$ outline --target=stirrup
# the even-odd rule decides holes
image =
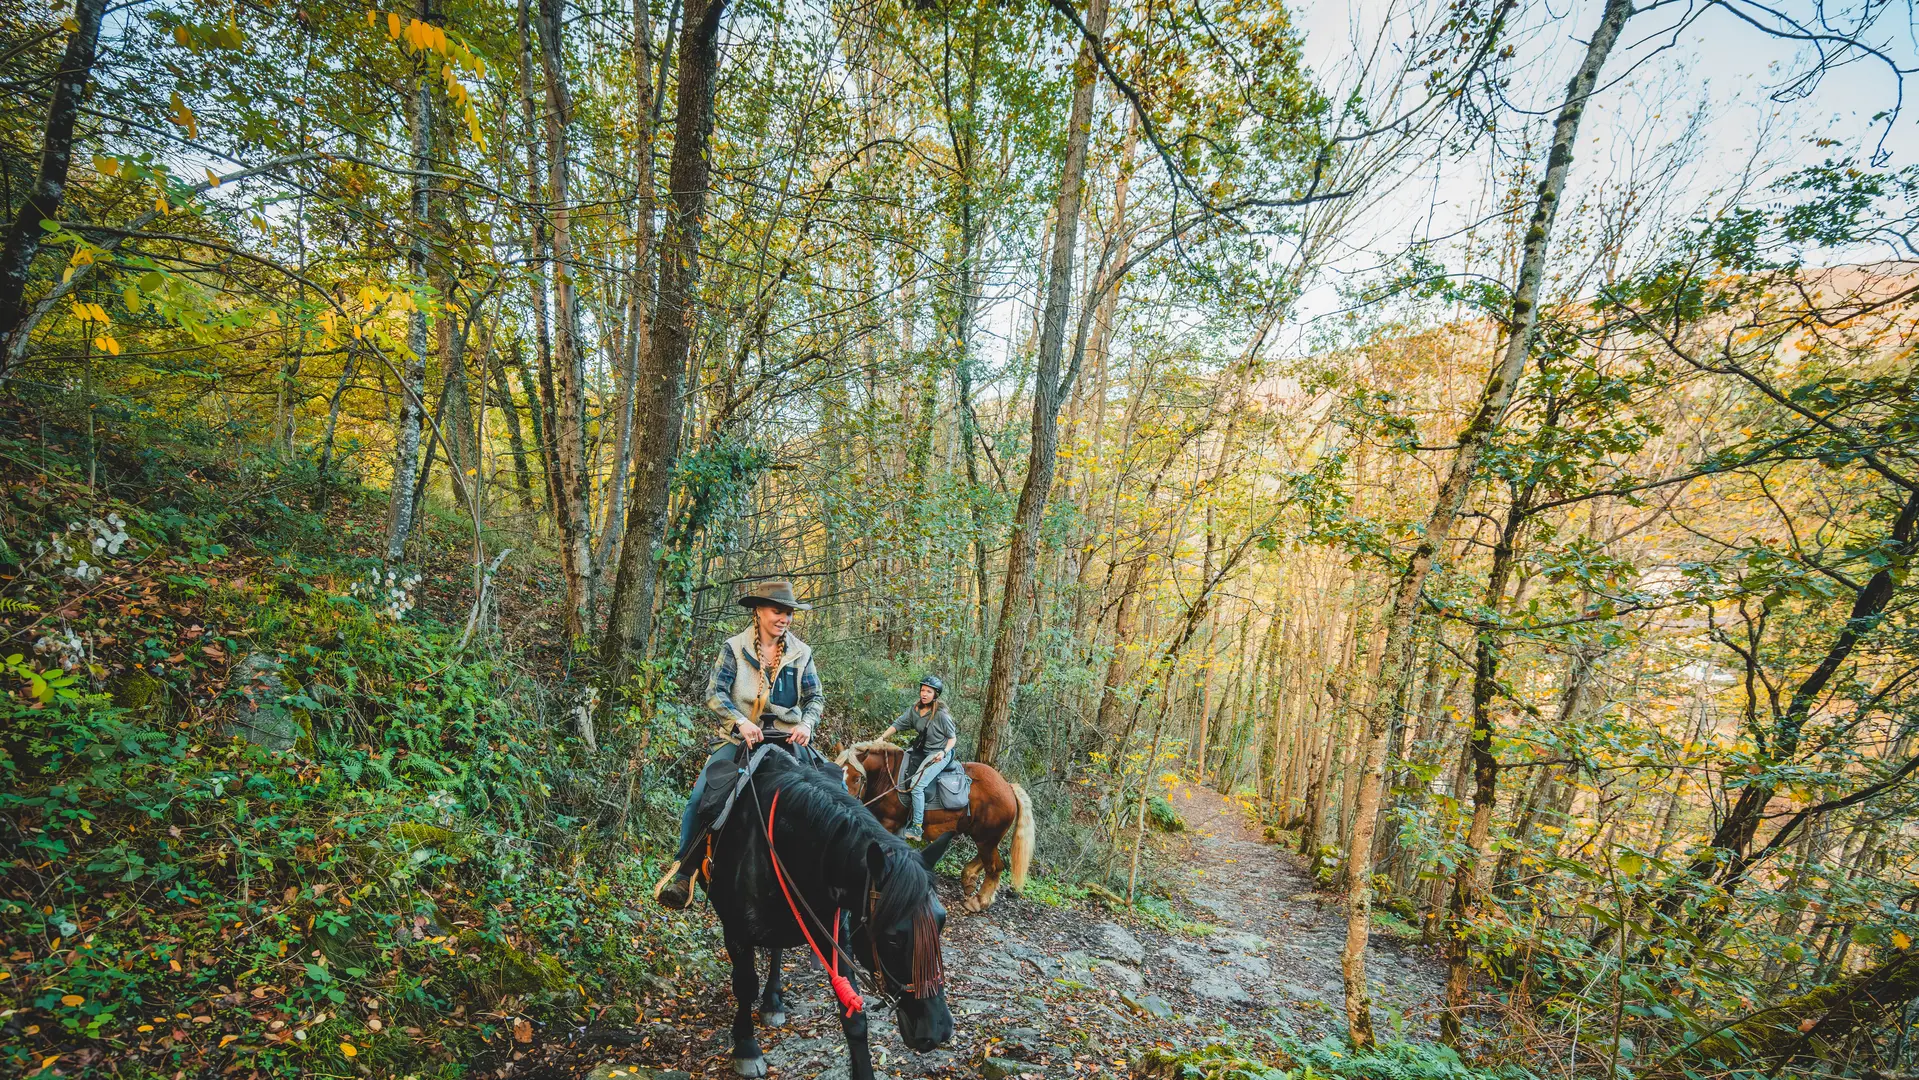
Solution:
[[[656,901],[669,909],[682,910],[688,907],[692,900],[693,884],[691,878],[680,874],[681,863],[676,859],[657,884],[653,896]]]

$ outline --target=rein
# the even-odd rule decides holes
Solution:
[[[813,936],[788,886],[785,871],[774,846],[773,828],[781,791],[775,790],[766,821],[766,832],[769,854],[776,878],[791,912],[823,970],[827,971],[830,984],[837,999],[849,1017],[864,1010],[864,1001],[846,976],[840,973],[838,961],[842,951],[838,942],[839,925],[841,921],[841,909],[835,909],[832,930],[833,959],[830,965]],[[816,921],[821,921],[808,906],[807,913]]]
[[[777,852],[773,833],[781,790],[775,791],[764,825],[770,861],[790,911],[823,970],[827,972],[832,990],[849,1017],[864,1009],[864,1002],[847,975],[840,974],[838,961],[841,954],[847,955],[850,973],[854,958],[839,942],[839,926],[844,909],[835,908],[831,932],[832,959],[830,965],[807,924],[807,916],[820,925],[824,936],[827,923],[814,912],[802,894],[796,898],[788,884],[788,875]],[[929,997],[943,989],[944,975],[938,930],[928,910],[915,915],[913,930],[913,981],[900,984],[900,990],[920,998]],[[898,1005],[885,985],[889,979],[899,982],[887,971],[879,954],[878,936],[873,929],[881,898],[880,891],[869,887],[867,893],[868,909],[866,920],[872,955],[871,968],[877,976],[876,994]]]

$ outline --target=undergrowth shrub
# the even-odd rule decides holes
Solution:
[[[614,833],[572,792],[593,763],[549,716],[548,695],[492,644],[458,649],[460,624],[433,605],[401,609],[369,582],[380,568],[361,552],[377,499],[337,479],[328,501],[309,500],[311,470],[265,458],[224,461],[221,441],[157,425],[126,428],[76,461],[74,440],[0,427],[0,532],[16,540],[0,551],[11,649],[0,716],[0,1010],[0,1072],[133,1077],[220,1073],[239,1065],[262,1076],[451,1074],[523,1016],[593,1017],[632,988],[699,958],[700,934],[687,919],[635,908],[658,868],[636,840],[649,815]],[[439,551],[429,529],[425,563]]]

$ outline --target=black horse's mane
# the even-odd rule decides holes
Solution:
[[[770,808],[774,790],[780,792],[779,815],[795,814],[805,821],[807,831],[816,838],[829,872],[845,885],[864,880],[869,872],[865,857],[870,845],[879,845],[884,861],[880,879],[869,884],[879,892],[879,904],[873,915],[877,926],[894,926],[914,915],[925,905],[933,890],[933,879],[914,848],[885,829],[861,802],[849,794],[839,781],[783,753],[768,753],[754,775],[765,808]]]

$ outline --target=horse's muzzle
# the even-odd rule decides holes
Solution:
[[[899,1003],[897,1014],[902,1041],[915,1052],[924,1053],[940,1048],[951,1041],[955,1030],[953,1018],[941,993],[927,999],[906,998]]]

